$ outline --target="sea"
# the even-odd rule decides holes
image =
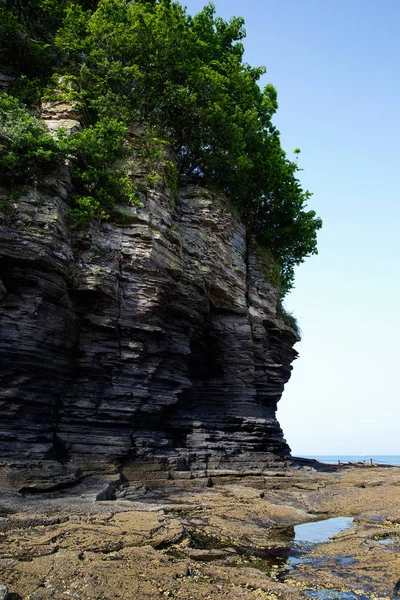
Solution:
[[[365,455],[301,455],[305,458],[308,458],[317,460],[324,463],[333,464],[337,464],[339,460],[341,463],[351,462],[364,462],[369,463],[371,460],[375,464],[389,465],[400,466],[400,455],[369,455],[363,454]]]

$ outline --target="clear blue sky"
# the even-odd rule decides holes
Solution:
[[[278,89],[279,110],[274,121],[280,131],[283,146],[290,156],[295,147],[300,147],[301,181],[314,195],[309,204],[323,218],[324,226],[319,237],[319,255],[308,259],[297,271],[296,288],[287,299],[286,306],[298,317],[304,340],[297,346],[300,355],[281,401],[278,416],[294,454],[400,454],[400,394],[397,379],[400,369],[400,256],[399,247],[400,215],[400,40],[399,36],[400,0],[392,0],[215,0],[217,14],[225,18],[235,15],[245,17],[247,37],[244,41],[247,63],[268,67],[261,84],[272,82]],[[190,14],[198,12],[206,2],[192,0],[185,2]]]

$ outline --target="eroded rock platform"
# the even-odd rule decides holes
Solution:
[[[400,468],[364,467],[317,471],[310,468],[291,468],[255,476],[237,477],[226,475],[212,478],[211,486],[203,479],[185,481],[172,479],[160,486],[120,484],[115,490],[115,500],[95,501],[103,485],[90,478],[71,490],[36,495],[2,494],[0,501],[0,582],[24,600],[55,599],[119,599],[152,600],[167,598],[190,600],[235,600],[240,598],[272,600],[306,598],[305,591],[325,588],[365,594],[367,598],[390,599],[400,574],[399,541],[400,537]],[[354,516],[354,525],[326,543],[310,547],[304,563],[288,570],[284,558],[290,545],[288,534],[295,524],[338,515]]]

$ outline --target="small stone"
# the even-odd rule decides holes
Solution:
[[[8,590],[7,586],[3,585],[0,585],[0,600],[7,600],[8,598]]]
[[[116,500],[116,493],[115,495],[116,488],[115,484],[112,482],[113,483],[108,483],[102,491],[98,493],[96,497],[96,501],[101,501]]]
[[[188,556],[192,559],[202,561],[211,561],[226,558],[227,552],[223,550],[217,549],[200,549],[190,548],[187,552]]]

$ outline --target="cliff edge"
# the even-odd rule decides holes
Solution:
[[[190,182],[183,186],[175,198],[163,176],[139,193],[143,207],[123,207],[121,222],[92,223],[88,228],[72,231],[68,223],[68,198],[71,184],[67,167],[51,175],[40,187],[24,187],[18,202],[3,201],[0,222],[0,490],[46,490],[69,485],[89,474],[121,473],[126,479],[165,478],[176,472],[187,478],[223,471],[259,472],[280,464],[291,454],[276,418],[276,405],[290,376],[298,335],[275,314],[279,291],[267,275],[272,261],[259,249],[224,198]],[[44,115],[50,129],[79,127],[65,106],[52,104]],[[143,181],[147,173],[134,175]]]

